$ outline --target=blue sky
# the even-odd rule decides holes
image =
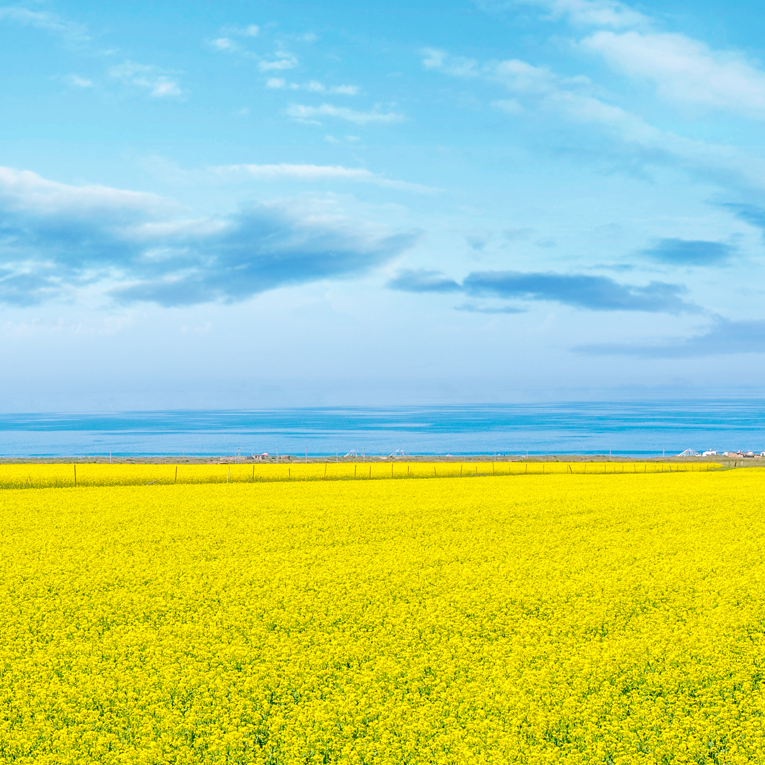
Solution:
[[[765,343],[762,260],[765,231],[765,77],[764,24],[752,3],[621,3],[608,0],[473,0],[405,3],[135,2],[128,3],[42,2],[0,6],[0,401],[3,410],[414,404],[701,395],[762,395]]]

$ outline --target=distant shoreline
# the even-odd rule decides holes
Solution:
[[[415,462],[472,463],[540,463],[545,462],[586,463],[717,463],[727,467],[765,467],[765,458],[717,455],[705,457],[683,457],[672,455],[647,457],[612,455],[559,455],[501,455],[412,455],[388,457],[369,455],[365,457],[321,456],[280,455],[278,464],[345,463],[411,463]],[[202,464],[245,464],[254,465],[277,464],[276,455],[263,459],[241,456],[99,456],[0,458],[0,465],[17,464],[173,464],[181,465]]]

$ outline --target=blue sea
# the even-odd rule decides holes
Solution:
[[[363,408],[317,408],[232,411],[165,411],[100,414],[0,414],[0,457],[172,456],[214,456],[269,453],[316,456],[343,455],[355,450],[359,455],[388,455],[398,450],[411,455],[478,455],[612,454],[622,456],[656,456],[676,454],[685,449],[765,451],[765,400],[580,403],[429,407]]]

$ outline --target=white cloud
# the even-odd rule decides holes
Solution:
[[[251,177],[264,180],[288,179],[309,180],[340,179],[367,182],[374,182],[378,180],[377,176],[369,170],[361,168],[349,168],[341,166],[325,166],[310,164],[285,164],[246,164],[232,165],[215,168],[219,172],[223,173],[232,172],[242,172]]]
[[[538,67],[517,59],[481,64],[475,60],[452,56],[446,50],[427,48],[421,51],[423,57],[423,66],[427,69],[439,71],[445,74],[461,78],[482,76],[489,76],[501,82],[511,90],[523,93],[544,93],[555,87],[558,77],[545,67]]]
[[[176,82],[164,76],[160,76],[146,84],[151,90],[151,96],[159,98],[168,97],[176,97],[182,95],[181,90]],[[139,82],[135,84],[143,84]]]
[[[512,115],[522,114],[525,110],[524,108],[516,99],[501,99],[492,102],[492,106]]]
[[[260,32],[260,27],[256,23],[243,26],[228,26],[223,29],[224,34],[227,34],[245,37],[257,37]]]
[[[296,83],[288,83],[282,78],[269,78],[266,83],[266,88],[278,89],[303,90],[315,93],[323,93],[354,96],[360,92],[360,87],[350,85],[326,86],[322,83],[318,81],[311,81],[302,84]]]
[[[326,135],[325,139],[328,143],[337,145],[344,143],[358,143],[361,139],[360,137],[351,135],[347,135],[341,139],[331,135]]]
[[[222,52],[240,55],[246,58],[256,58],[255,54],[252,53],[231,37],[252,38],[258,35],[260,30],[258,26],[253,24],[244,27],[230,26],[223,28],[221,36],[207,41],[206,44],[213,49]]]
[[[123,82],[149,91],[152,98],[171,98],[185,95],[177,81],[169,77],[156,67],[138,64],[128,61],[124,63],[110,68],[109,75]]]
[[[352,96],[357,95],[360,91],[359,86],[343,85],[330,87],[328,92],[337,94],[342,95],[348,95]]]
[[[673,104],[723,110],[758,119],[765,119],[765,73],[740,56],[711,50],[701,42],[677,34],[646,34],[633,31],[620,34],[601,30],[580,43],[586,50],[601,55],[611,67],[633,78],[651,81],[655,85],[660,96]]]
[[[33,209],[49,214],[82,212],[97,210],[108,210],[133,213],[138,212],[145,215],[177,208],[176,204],[156,195],[142,192],[136,192],[95,185],[73,186],[46,179],[31,171],[21,171],[6,167],[0,167],[0,204],[7,210],[19,211]]]
[[[557,77],[547,68],[534,66],[518,59],[502,61],[488,68],[493,77],[514,92],[528,94],[541,94],[549,92],[556,87]]]
[[[438,70],[454,76],[465,77],[472,77],[478,75],[477,62],[472,59],[451,56],[444,50],[433,48],[426,48],[421,51],[424,69]]]
[[[382,187],[422,193],[432,193],[434,189],[422,185],[389,179],[374,173],[364,168],[307,164],[286,164],[243,164],[215,167],[215,172],[222,176],[242,175],[259,180],[269,181],[274,180],[320,181],[333,180],[373,184]]]
[[[315,120],[322,117],[328,117],[342,119],[359,125],[374,124],[388,124],[397,123],[405,120],[404,115],[393,112],[380,112],[376,110],[369,112],[361,112],[344,107],[337,107],[327,104],[316,107],[293,104],[286,109],[289,116],[300,120]]]
[[[62,76],[61,81],[68,85],[75,87],[85,89],[94,86],[92,81],[74,74]]]
[[[226,37],[222,37],[211,40],[209,44],[214,48],[221,51],[232,52],[236,52],[240,51],[240,46],[234,41]]]
[[[449,53],[440,49],[426,48],[421,51],[423,58],[423,66],[427,69],[441,69]]]
[[[278,71],[292,69],[296,67],[299,62],[297,58],[289,54],[281,52],[277,52],[275,60],[269,61],[261,61],[258,65],[259,71]]]

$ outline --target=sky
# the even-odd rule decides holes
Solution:
[[[610,0],[428,0],[325,3],[133,0],[129,3],[46,2],[0,5],[0,406],[1,412],[316,406],[375,406],[765,395],[765,146],[765,20],[753,2],[650,2],[630,5]]]

